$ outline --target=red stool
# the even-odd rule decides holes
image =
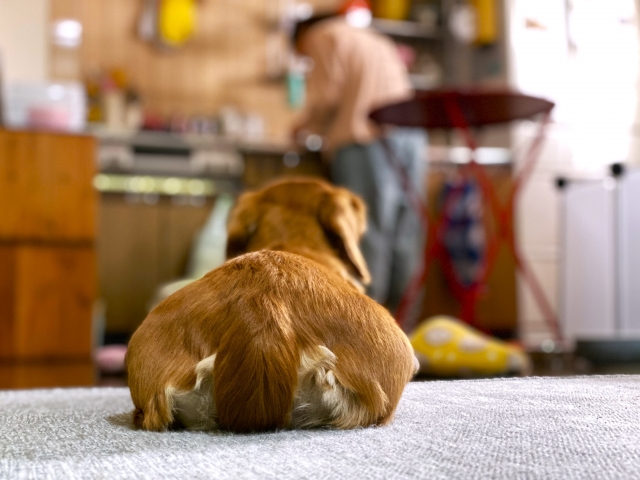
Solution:
[[[480,281],[469,287],[462,284],[457,277],[442,241],[446,207],[438,214],[432,216],[387,141],[383,141],[389,162],[398,176],[412,206],[419,214],[427,239],[422,265],[411,280],[404,294],[396,313],[396,320],[402,326],[425,281],[429,266],[435,260],[440,260],[446,277],[461,305],[460,317],[469,324],[475,324],[475,311],[480,292],[494,266],[500,244],[505,242],[515,258],[516,266],[522,274],[556,339],[561,342],[562,336],[557,317],[536,276],[521,254],[515,238],[513,224],[514,207],[519,193],[529,178],[537,161],[554,104],[546,100],[507,90],[440,90],[438,91],[418,91],[413,99],[380,108],[370,114],[370,118],[380,126],[388,125],[423,128],[427,130],[455,130],[461,135],[471,151],[471,161],[463,166],[461,175],[476,179],[489,210],[494,214],[497,228],[493,235],[487,235],[487,251]],[[478,146],[471,128],[532,118],[542,115],[539,129],[525,156],[523,167],[516,177],[506,203],[499,199],[487,173],[474,159]]]

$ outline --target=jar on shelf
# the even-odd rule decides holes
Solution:
[[[375,0],[373,3],[373,13],[374,17],[391,20],[406,20],[409,15],[411,7],[411,0]]]

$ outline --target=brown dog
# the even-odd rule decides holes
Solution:
[[[227,255],[236,257],[166,299],[153,310],[132,337],[127,356],[130,391],[136,409],[134,415],[136,425],[148,430],[162,430],[174,424],[201,430],[221,427],[238,432],[327,425],[341,429],[389,423],[405,386],[417,369],[411,345],[387,311],[358,290],[369,281],[369,273],[357,243],[365,228],[365,209],[361,200],[348,191],[311,178],[279,182],[257,192],[244,194],[230,216]]]

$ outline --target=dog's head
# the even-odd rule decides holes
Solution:
[[[280,181],[255,192],[244,193],[231,213],[228,224],[227,258],[231,258],[245,253],[264,249],[283,250],[301,254],[320,262],[356,283],[367,284],[371,281],[366,263],[359,247],[359,241],[366,228],[366,208],[361,199],[346,189],[334,187],[323,181],[311,178],[300,178]]]

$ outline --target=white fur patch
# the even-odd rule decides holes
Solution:
[[[356,394],[340,384],[334,372],[338,358],[327,348],[321,345],[314,349],[303,353],[300,360],[300,366],[298,374],[298,388],[295,395],[294,406],[291,417],[291,427],[296,428],[311,428],[321,426],[332,426],[340,428],[351,428],[370,424],[370,413],[367,409],[359,400]]]
[[[429,362],[428,358],[424,355],[420,353],[416,352],[414,355],[414,375],[420,371],[424,372],[428,371],[429,367]]]
[[[170,387],[167,390],[167,398],[171,397],[170,404],[175,418],[180,421],[183,426],[190,430],[211,430],[217,427],[215,402],[213,396],[213,368],[216,354],[202,359],[195,367],[196,379],[196,383],[193,389],[189,391],[178,391]]]

